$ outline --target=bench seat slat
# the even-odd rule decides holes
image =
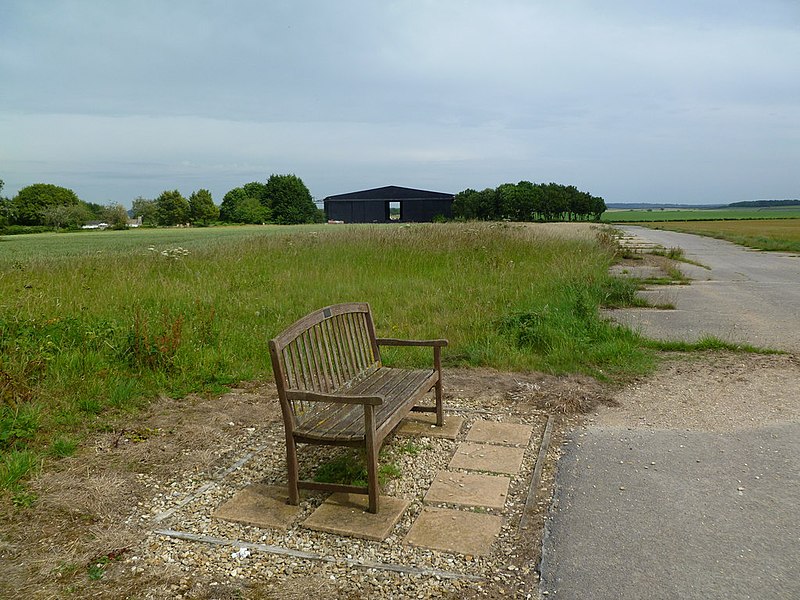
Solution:
[[[376,407],[376,428],[380,428],[396,411],[398,406],[407,402],[413,394],[428,385],[422,393],[427,392],[430,387],[429,381],[436,375],[433,370],[416,370],[398,369],[382,367],[366,379],[347,390],[347,395],[381,395],[385,397],[384,403]],[[328,440],[342,442],[363,440],[365,436],[364,427],[363,407],[356,405],[348,405],[319,402],[306,404],[307,409],[295,431],[299,437],[321,441]]]

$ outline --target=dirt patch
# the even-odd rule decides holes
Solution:
[[[800,384],[800,358],[790,355],[760,355],[736,353],[672,354],[657,373],[633,383],[615,396],[618,408],[599,407],[597,415],[593,419],[598,425],[728,431],[789,421],[794,422],[800,421],[800,399],[797,394]]]
[[[1,499],[0,570],[0,598],[96,597],[101,598],[141,597],[146,598],[244,598],[299,597],[321,592],[334,597],[359,597],[359,589],[334,584],[314,571],[278,573],[267,583],[189,574],[178,569],[168,554],[152,556],[152,514],[143,514],[151,499],[186,493],[176,482],[196,482],[196,487],[236,461],[242,452],[240,441],[244,432],[269,430],[274,433],[273,446],[282,453],[283,441],[279,407],[273,384],[251,383],[216,398],[189,397],[180,401],[164,397],[154,402],[146,413],[135,419],[119,419],[115,430],[96,435],[77,455],[48,465],[29,488],[38,498],[30,508],[15,508],[7,497]],[[584,407],[608,400],[608,392],[592,378],[506,373],[483,369],[447,371],[445,404],[457,398],[470,398],[484,410],[520,411],[545,409],[562,417],[576,406]],[[542,479],[541,500],[529,521],[530,534],[514,559],[520,566],[538,564],[541,530],[562,432],[567,421],[560,417]],[[482,598],[501,593],[490,585],[481,589]],[[416,589],[418,582],[409,576],[409,592]]]

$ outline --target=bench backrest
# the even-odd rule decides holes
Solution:
[[[269,342],[273,370],[285,420],[291,415],[293,421],[305,412],[304,402],[289,402],[284,391],[290,389],[328,393],[333,393],[346,388],[353,382],[376,370],[381,364],[370,307],[367,303],[348,303],[325,307],[303,317]]]

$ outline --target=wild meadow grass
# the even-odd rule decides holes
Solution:
[[[611,278],[607,272],[616,248],[596,237],[573,238],[548,234],[544,227],[503,224],[435,224],[427,225],[278,227],[131,231],[4,238],[0,246],[0,488],[15,489],[23,475],[45,456],[67,456],[87,430],[114,427],[114,417],[137,410],[158,394],[217,393],[236,381],[271,378],[266,341],[310,310],[338,302],[367,300],[372,305],[378,335],[415,338],[447,337],[451,343],[442,356],[446,366],[485,366],[504,370],[581,371],[608,378],[648,369],[653,357],[637,334],[599,319],[599,305],[624,305],[634,300],[634,283]],[[390,364],[429,365],[428,353],[397,349],[383,358]]]

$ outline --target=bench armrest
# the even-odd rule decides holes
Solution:
[[[348,404],[355,404],[370,405],[374,406],[382,404],[385,399],[381,396],[366,396],[350,395],[332,394],[299,390],[287,389],[286,394],[287,400],[292,401],[325,402]]]
[[[376,341],[379,346],[420,346],[443,347],[448,345],[448,340],[444,339],[424,340],[407,340],[392,338],[377,338]]]

